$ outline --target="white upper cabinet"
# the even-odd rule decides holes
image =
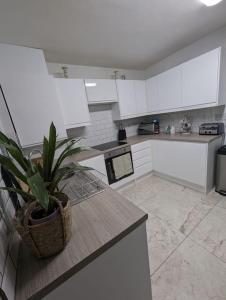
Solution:
[[[219,74],[220,62],[220,48],[218,48],[189,61],[183,64],[182,63],[183,93],[183,106],[189,106],[213,103],[218,101]]]
[[[147,113],[147,107],[146,94],[146,90],[145,81],[141,80],[136,80],[134,81],[135,97],[136,101],[137,113],[142,115]]]
[[[145,81],[139,80],[116,80],[117,87],[119,99],[119,102],[113,106],[113,118],[116,120],[125,119],[139,116],[147,114],[146,88],[146,86]]]
[[[63,120],[53,80],[49,75],[28,75],[13,73],[8,73],[0,74],[0,80],[3,92],[5,96],[20,142],[23,147],[25,147],[37,144],[42,143],[44,135],[48,135],[49,127],[52,121],[55,124],[58,135],[58,139],[66,137],[66,133],[64,129]]]
[[[63,115],[64,122],[65,128],[72,128],[85,126],[90,124],[90,117],[87,100],[84,82],[82,79],[71,79],[55,78],[54,80],[56,85],[57,93],[60,103]]]
[[[15,72],[23,74],[40,75],[48,75],[48,71],[43,51],[41,49],[37,49],[11,45],[5,44],[0,44],[0,71],[3,75],[4,72],[8,73]]]
[[[85,79],[86,93],[87,93],[88,103],[93,104],[109,103],[118,101],[118,98],[116,84],[115,80],[107,79]]]
[[[119,98],[119,103],[120,117],[123,117],[136,115],[137,111],[136,100],[135,96],[134,81],[132,80],[116,80]]]
[[[159,100],[158,110],[160,107],[160,110],[171,109],[177,108],[182,106],[182,79],[181,68],[180,66],[169,70],[163,73],[158,76],[157,84],[157,88]]]
[[[150,113],[175,111],[184,110],[195,108],[221,105],[226,103],[226,90],[225,86],[226,70],[226,57],[223,56],[223,49],[217,48],[198,57],[188,61],[182,64],[156,76],[147,80],[146,83],[148,111]]]
[[[150,78],[147,80],[146,81],[146,86],[147,104],[147,109],[148,113],[150,113],[156,110],[159,111],[160,109],[160,105],[158,95],[158,76],[153,76],[155,77]]]

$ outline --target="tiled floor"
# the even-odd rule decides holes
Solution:
[[[158,177],[149,175],[121,190],[120,193],[149,214],[149,218],[147,222],[147,230],[153,298],[153,300],[226,300],[226,198],[214,192],[212,192],[206,196],[200,193],[176,184],[169,182]]]

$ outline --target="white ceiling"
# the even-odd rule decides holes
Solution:
[[[0,42],[8,43],[41,48],[45,50],[47,61],[72,64],[89,65],[112,67],[143,69],[165,57],[179,49],[184,47],[211,32],[226,24],[226,0],[214,7],[207,8],[197,0],[15,0],[0,0]]]

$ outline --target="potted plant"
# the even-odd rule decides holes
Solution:
[[[56,128],[52,122],[49,131],[49,138],[44,137],[42,156],[39,162],[33,160],[26,157],[17,143],[0,132],[0,145],[4,147],[8,155],[4,155],[0,154],[0,163],[8,175],[11,184],[5,187],[0,187],[0,189],[6,190],[10,193],[15,193],[21,196],[22,200],[17,199],[17,203],[13,203],[16,209],[15,226],[22,239],[37,257],[47,257],[55,254],[62,250],[70,239],[71,233],[71,217],[70,202],[68,198],[59,187],[60,182],[73,172],[80,170],[89,170],[90,168],[72,164],[69,165],[63,164],[66,158],[82,151],[79,147],[73,147],[78,140],[70,139],[66,139],[58,143],[57,142]],[[56,159],[56,151],[63,148],[60,155]]]

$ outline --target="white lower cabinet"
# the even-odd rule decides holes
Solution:
[[[168,176],[175,181],[199,190],[205,192],[209,192],[214,186],[215,159],[217,150],[221,144],[221,137],[209,143],[196,143],[188,142],[166,141],[153,141],[152,145],[153,167],[153,171],[159,174]]]
[[[108,181],[106,169],[104,157],[104,155],[101,155],[85,160],[79,162],[80,165],[90,167],[97,171],[89,171],[92,173],[97,177],[101,179],[104,183],[108,184]]]
[[[151,145],[151,141],[144,141],[146,142],[139,143],[131,146],[131,150],[133,159],[134,172],[135,178],[137,178],[146,174],[152,171],[152,164]]]

